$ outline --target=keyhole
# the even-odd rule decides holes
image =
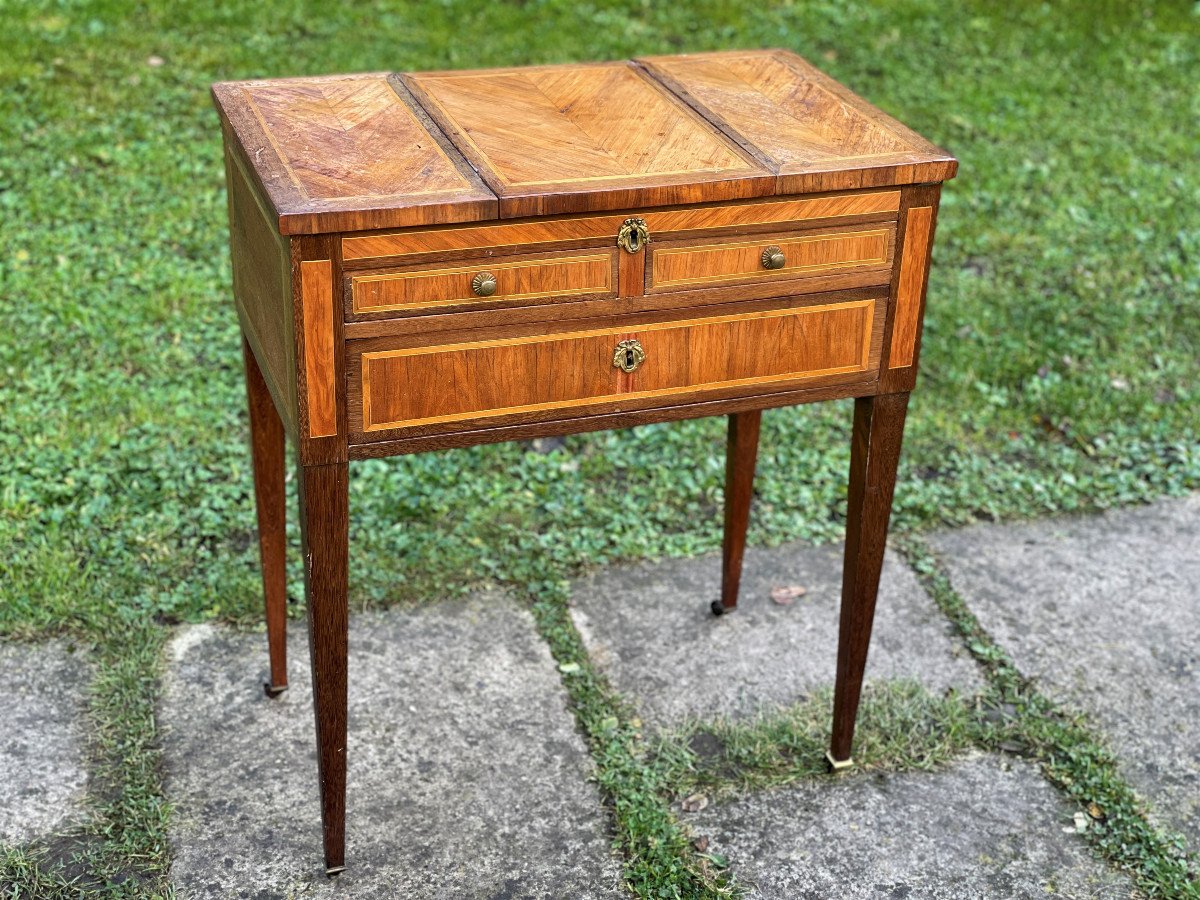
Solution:
[[[628,241],[629,251],[632,253],[636,253],[640,248],[640,237],[637,231],[635,229],[630,235]]]
[[[634,354],[631,349],[627,349],[625,353],[625,366],[627,370],[632,370],[634,366]]]

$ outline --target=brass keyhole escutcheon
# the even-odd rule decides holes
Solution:
[[[777,246],[769,246],[763,250],[761,257],[761,263],[764,269],[771,270],[775,270],[783,268],[786,263],[786,258],[781,248]]]
[[[614,350],[613,365],[627,373],[633,373],[645,360],[646,354],[640,342],[635,339],[621,340]]]
[[[482,272],[475,275],[471,283],[472,290],[477,296],[484,297],[492,296],[495,292],[497,287],[497,280],[494,274],[487,272]]]
[[[648,229],[645,220],[640,217],[630,217],[625,220],[617,236],[617,244],[629,253],[636,253],[644,247],[650,241]]]

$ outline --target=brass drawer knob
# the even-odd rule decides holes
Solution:
[[[634,339],[620,341],[616,346],[613,359],[613,365],[627,373],[632,373],[642,364],[646,356],[644,349],[638,340]]]
[[[783,268],[786,263],[786,258],[781,248],[777,246],[769,246],[763,250],[761,257],[761,263],[764,269],[771,270],[775,270]]]
[[[618,234],[617,241],[618,246],[630,253],[636,253],[644,247],[650,240],[647,226],[645,220],[640,217],[630,217],[625,220]]]
[[[482,272],[475,275],[472,280],[471,285],[472,289],[477,296],[484,297],[492,296],[495,292],[497,287],[497,280],[494,274],[487,272]]]

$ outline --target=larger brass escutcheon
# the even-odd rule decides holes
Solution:
[[[646,356],[644,349],[637,339],[627,339],[619,342],[614,350],[613,365],[627,373],[632,373],[642,364]]]
[[[630,217],[625,220],[620,229],[617,238],[617,244],[630,253],[636,253],[644,247],[650,241],[648,229],[645,220],[640,217]]]

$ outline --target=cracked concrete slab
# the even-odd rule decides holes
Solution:
[[[724,855],[748,897],[766,900],[854,900],[861,898],[920,898],[924,900],[963,900],[967,898],[1068,898],[1106,900],[1136,896],[1131,881],[1091,855],[1081,836],[1063,830],[1072,827],[1072,811],[1031,764],[1009,758],[975,755],[936,773],[852,774],[756,794],[682,816],[697,835],[709,838],[707,852]]]
[[[173,643],[163,707],[168,798],[176,805],[170,834],[175,857],[170,876],[187,896],[247,897],[310,896],[509,898],[555,896],[590,898],[620,896],[620,865],[611,853],[608,821],[590,776],[590,759],[574,725],[556,667],[527,610],[497,593],[410,610],[351,615],[347,871],[331,882],[323,874],[310,684],[304,628],[291,622],[290,690],[275,700],[266,699],[260,686],[266,672],[265,638],[206,626],[184,629]]]
[[[762,709],[795,703],[812,690],[834,683],[843,550],[840,544],[815,547],[794,543],[779,548],[747,550],[737,611],[721,617],[712,617],[708,606],[719,595],[721,558],[682,559],[605,569],[572,585],[572,614],[591,654],[620,691],[637,701],[645,718],[668,727],[690,718],[748,717]],[[867,672],[867,679],[913,678],[939,694],[952,687],[971,694],[984,686],[976,666],[953,636],[952,629],[902,560],[889,552],[885,560]],[[801,585],[807,592],[787,607],[771,601],[772,588]]]
[[[1058,519],[1010,526],[979,526],[936,536],[932,542],[959,594],[1025,674],[1037,678],[1045,691],[1056,700],[1087,712],[1113,743],[1126,778],[1153,804],[1158,815],[1187,836],[1193,849],[1200,849],[1200,494],[1090,517]]]
[[[0,843],[21,844],[63,828],[80,812],[87,780],[86,749],[83,728],[90,671],[82,655],[58,641],[41,644],[0,644],[0,787]]]

